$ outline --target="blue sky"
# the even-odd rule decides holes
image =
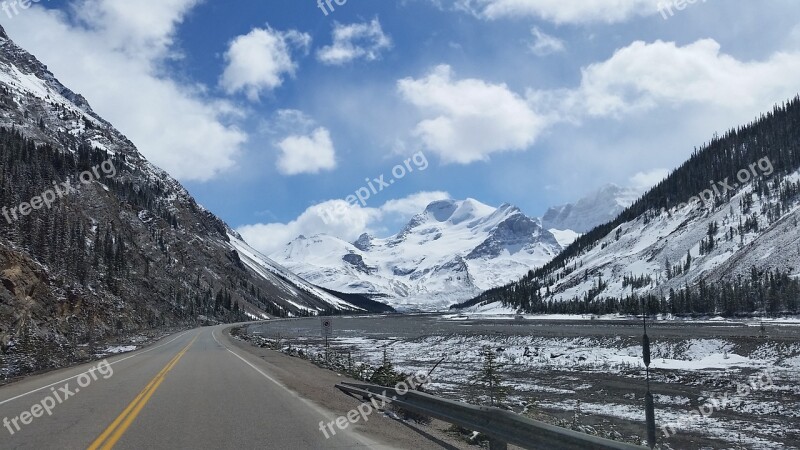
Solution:
[[[494,206],[511,202],[531,216],[541,215],[547,207],[571,201],[609,181],[622,185],[650,186],[716,133],[746,122],[800,91],[800,3],[793,1],[699,0],[689,3],[648,0],[350,0],[325,15],[314,0],[136,0],[49,0],[10,16],[0,10],[0,21],[14,40],[45,62],[61,81],[86,97],[96,110],[132,139],[146,157],[181,180],[198,201],[239,230],[257,247],[269,253],[297,235],[327,232],[349,240],[366,231],[385,236],[433,199],[471,197]],[[347,204],[347,197],[384,173],[388,182],[392,168],[416,154],[425,156],[426,170],[415,170],[372,196],[365,205]]]

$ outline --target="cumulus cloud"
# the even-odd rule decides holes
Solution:
[[[202,86],[189,86],[164,74],[163,63],[181,54],[174,41],[176,29],[199,0],[143,0],[135,2],[121,2],[110,0],[74,0],[67,12],[47,10],[36,5],[4,24],[7,32],[18,44],[35,55],[67,86],[86,97],[96,112],[111,122],[134,142],[145,157],[181,180],[208,180],[234,165],[236,156],[247,139],[247,135],[230,122],[231,105],[217,99],[207,97]]]
[[[272,144],[278,151],[278,159],[276,165],[280,173],[287,175],[294,175],[306,173],[313,174],[326,170],[333,170],[336,166],[336,151],[328,129],[320,125],[311,117],[300,110],[288,109],[280,109],[272,114],[270,120],[264,122],[260,130],[270,137]]]
[[[637,16],[653,15],[658,12],[658,5],[665,0],[455,0],[456,8],[487,19],[515,18],[521,16],[528,16],[535,17],[559,24],[615,23],[626,21]]]
[[[372,232],[381,226],[381,221],[391,216],[407,221],[415,214],[422,212],[427,205],[434,201],[451,198],[447,192],[420,192],[401,199],[390,200],[378,208],[369,208],[351,204],[343,200],[330,200],[310,207],[297,218],[287,223],[275,223],[246,225],[236,229],[248,243],[261,252],[268,255],[278,251],[289,242],[301,235],[309,236],[323,233],[352,242],[364,233]]]
[[[538,27],[534,27],[531,32],[535,39],[529,44],[529,47],[533,53],[539,56],[544,56],[556,53],[564,52],[566,48],[565,42],[542,31]]]
[[[639,172],[630,178],[631,187],[635,188],[643,192],[654,186],[666,178],[669,174],[670,170],[663,168],[659,168],[644,172]]]
[[[690,104],[745,112],[753,116],[798,93],[795,74],[800,70],[800,53],[776,53],[762,61],[741,61],[722,52],[719,44],[711,39],[703,39],[682,47],[672,42],[657,41],[652,43],[638,41],[616,51],[610,59],[587,66],[582,71],[582,80],[579,88],[559,91],[532,91],[529,96],[532,102],[545,109],[559,112],[562,117],[587,115],[597,117],[620,116],[644,112],[655,108]]]
[[[300,235],[312,235],[324,233],[350,241],[355,240],[360,234],[357,230],[366,230],[369,224],[375,220],[379,211],[369,208],[362,208],[348,204],[343,200],[334,200],[312,206],[302,213],[298,218],[287,223],[276,223],[245,225],[237,229],[246,242],[264,254],[269,255],[277,251]]]
[[[320,126],[309,135],[291,135],[280,141],[277,145],[280,150],[277,166],[280,172],[287,175],[308,174],[315,174],[325,170],[333,170],[336,166],[335,149],[328,130]]]
[[[414,133],[430,149],[441,157],[444,162],[465,164],[488,159],[491,154],[504,151],[523,150],[531,146],[546,124],[544,119],[535,113],[523,99],[504,84],[491,84],[479,79],[454,80],[451,66],[441,64],[425,77],[418,79],[408,78],[398,81],[398,89],[403,99],[418,108],[421,114],[428,117],[417,124]]]
[[[427,191],[414,194],[404,198],[387,201],[380,209],[383,213],[388,214],[394,213],[406,217],[410,217],[423,211],[427,206],[436,201],[443,200],[452,198],[447,192],[441,191]]]
[[[706,133],[751,119],[799,93],[795,75],[800,69],[800,51],[777,52],[758,60],[742,60],[723,52],[720,44],[711,39],[703,39],[681,46],[673,42],[656,41],[651,43],[637,41],[615,51],[609,58],[582,67],[580,83],[573,87],[545,90],[528,89],[524,99],[504,84],[494,84],[478,79],[457,79],[449,65],[440,65],[421,78],[406,78],[398,81],[398,91],[402,99],[416,107],[419,119],[410,131],[426,149],[440,156],[443,162],[466,164],[487,159],[496,152],[531,149],[540,135],[554,125],[568,123],[578,126],[587,120],[639,118],[656,109],[670,115],[678,111],[693,117],[693,128],[704,128]]]
[[[322,47],[317,53],[317,57],[320,62],[330,65],[342,65],[357,59],[362,58],[368,61],[379,59],[382,51],[391,48],[392,44],[391,38],[384,33],[377,17],[368,23],[357,23],[346,25],[335,22],[332,35],[333,41],[332,45]]]
[[[560,24],[615,23],[627,21],[634,17],[651,15],[657,13],[659,6],[665,0],[455,0],[455,8],[483,18],[492,20],[527,16],[534,17]]]
[[[293,58],[293,51],[300,50],[306,54],[311,43],[311,36],[294,30],[280,31],[268,27],[264,29],[258,28],[254,29],[248,34],[239,36],[232,40],[225,55],[226,67],[220,79],[221,86],[230,94],[244,92],[251,101],[257,101],[262,91],[271,91],[283,85],[284,78],[294,76],[298,65]]]
[[[106,44],[123,50],[133,57],[146,56],[159,57],[172,48],[173,36],[176,26],[180,24],[187,13],[202,1],[200,0],[178,0],[134,2],[118,2],[106,0],[85,0],[72,2],[71,6],[76,18],[93,29],[103,33]]]

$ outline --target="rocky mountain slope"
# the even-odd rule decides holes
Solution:
[[[255,253],[218,218],[201,207],[175,179],[146,161],[129,140],[94,112],[84,98],[65,87],[37,59],[13,43],[0,28],[0,208],[0,364],[0,373],[5,376],[52,367],[91,356],[91,345],[104,339],[162,326],[186,326],[207,322],[230,321],[279,315],[305,315],[328,311],[359,311],[363,310],[311,285],[266,258]]]
[[[540,221],[526,216],[517,208],[507,204],[494,208],[471,199],[461,201],[445,200],[432,203],[421,213],[412,218],[398,234],[382,239],[364,234],[353,244],[328,235],[300,236],[271,257],[313,284],[343,292],[369,294],[396,307],[428,310],[446,307],[454,302],[473,297],[484,290],[504,284],[547,262],[563,249],[553,234],[542,228]]]

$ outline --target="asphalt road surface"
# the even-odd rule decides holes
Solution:
[[[320,420],[328,422],[336,418],[334,414],[302,398],[282,385],[259,358],[238,349],[222,334],[223,326],[192,330],[166,338],[153,346],[131,353],[108,358],[108,364],[94,363],[34,376],[0,388],[0,449],[288,449],[393,448],[347,429],[328,440],[320,430]]]

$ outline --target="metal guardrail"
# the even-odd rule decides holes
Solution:
[[[644,447],[614,441],[535,421],[509,411],[497,408],[477,406],[440,398],[417,391],[409,391],[403,394],[392,388],[367,384],[351,383],[341,383],[335,386],[343,392],[360,397],[365,400],[373,398],[392,403],[403,409],[434,418],[489,436],[491,450],[505,450],[509,443],[526,449],[539,450],[563,449],[568,450],[642,450]]]

